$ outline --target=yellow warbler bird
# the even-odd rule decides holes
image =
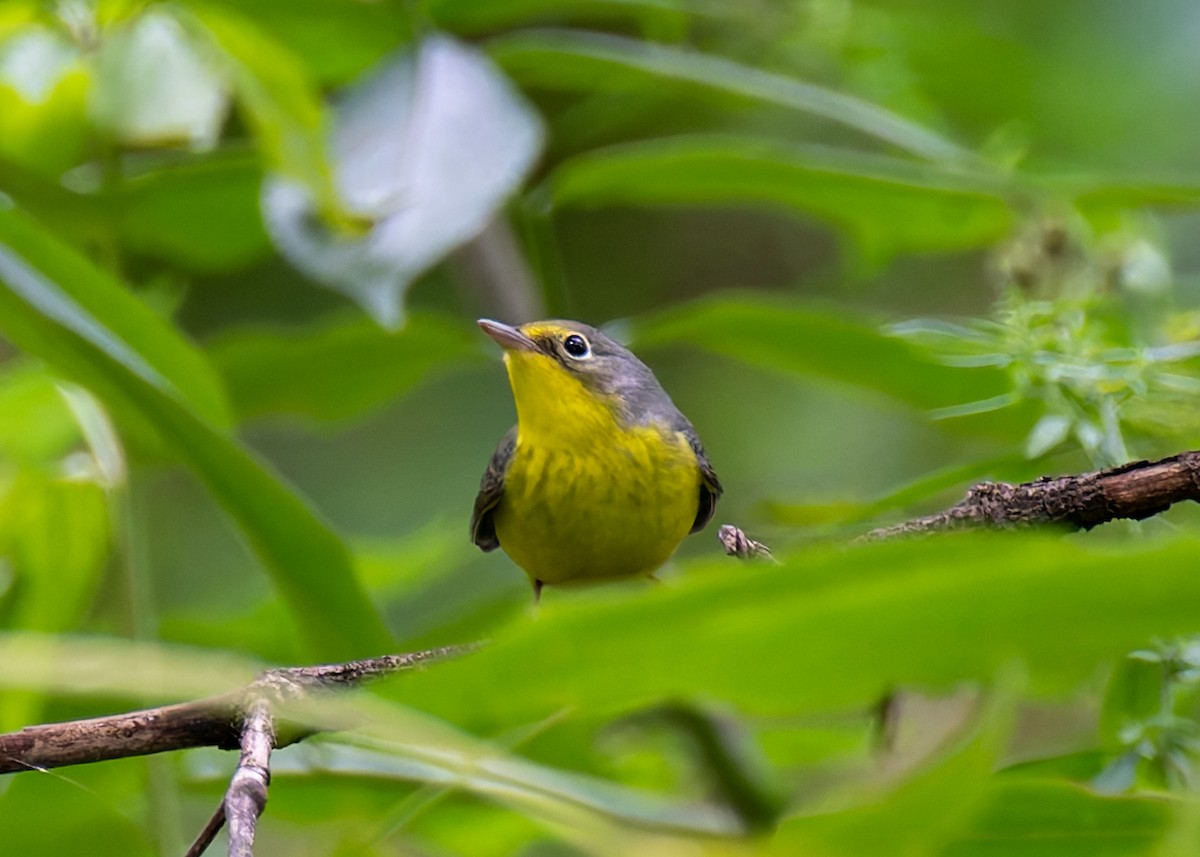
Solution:
[[[705,527],[723,490],[690,421],[676,408],[648,367],[631,352],[591,326],[571,321],[540,321],[516,327],[481,319],[478,325],[503,348],[519,422],[499,443],[483,476],[474,506],[471,527],[473,542],[486,552],[500,547],[528,574],[538,598],[544,584],[592,581],[651,573],[669,558],[686,535]]]

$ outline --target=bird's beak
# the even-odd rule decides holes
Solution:
[[[488,319],[480,319],[477,323],[484,332],[506,351],[536,351],[540,350],[536,342],[518,328]]]

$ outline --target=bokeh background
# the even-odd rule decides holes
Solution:
[[[0,723],[5,729],[227,690],[255,663],[293,664],[493,638],[486,653],[389,683],[362,703],[379,728],[280,753],[260,854],[820,853],[1002,854],[1189,854],[1197,706],[1194,509],[1074,536],[1027,534],[850,547],[869,528],[948,506],[973,482],[1085,471],[1197,447],[1200,376],[1199,8],[1190,3],[718,0],[259,0],[165,3],[6,0],[0,11]],[[750,568],[723,557],[711,530],[688,539],[660,585],[550,592],[535,614],[526,579],[501,553],[479,554],[465,532],[480,473],[515,414],[497,348],[474,328],[477,319],[581,318],[632,344],[698,428],[726,489],[717,515],[770,544],[784,564]],[[218,800],[232,761],[213,751],[0,780],[0,818],[22,853],[178,854]],[[36,822],[53,806],[65,823],[51,831]],[[146,658],[176,663],[170,682]]]

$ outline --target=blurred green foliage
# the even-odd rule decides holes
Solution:
[[[1200,696],[1194,509],[1080,535],[1016,533],[849,546],[863,529],[948,505],[973,481],[1081,471],[1200,446],[1200,260],[1194,239],[1200,207],[1195,4],[962,3],[957,0],[380,0],[7,0],[0,20],[0,729],[200,696],[238,686],[262,663],[303,663],[488,638],[481,652],[288,713],[313,724],[362,724],[277,753],[260,854],[1167,855],[1194,853]],[[772,544],[779,566],[725,560],[708,532],[689,540],[661,584],[550,592],[535,616],[523,576],[501,554],[479,555],[464,532],[479,474],[513,413],[503,374],[472,319],[566,316],[606,325],[642,353],[698,428],[727,489],[719,515]],[[233,760],[207,751],[8,777],[0,782],[0,827],[13,854],[179,854],[220,797]]]

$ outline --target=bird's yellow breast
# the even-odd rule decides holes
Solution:
[[[506,357],[518,412],[518,433],[514,452],[506,474],[503,495],[494,513],[496,535],[507,554],[535,580],[552,583],[650,573],[668,559],[691,528],[697,512],[701,478],[695,454],[684,434],[661,425],[624,426],[613,408],[545,356],[511,354]]]

